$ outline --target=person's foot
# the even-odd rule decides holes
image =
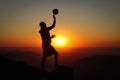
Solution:
[[[45,72],[45,70],[46,69],[42,68],[42,72]]]
[[[57,70],[61,68],[63,66],[59,65],[56,65],[55,68],[55,70]]]
[[[43,75],[47,72],[45,71],[47,70],[43,69],[41,71]]]

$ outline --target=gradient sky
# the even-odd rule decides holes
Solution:
[[[55,8],[59,9],[59,14],[55,16],[57,17],[57,22],[56,26],[52,32],[51,30],[51,34],[56,34],[57,36],[61,36],[65,37],[68,43],[68,46],[80,47],[85,46],[120,46],[120,0],[0,0],[0,46],[41,46],[41,40],[40,36],[38,32],[40,28],[38,26],[40,21],[45,21],[48,26],[52,25],[53,20],[52,15],[52,10]]]

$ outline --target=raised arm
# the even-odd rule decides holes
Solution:
[[[53,20],[54,18],[53,23],[50,27],[47,28],[50,30],[54,28],[56,23],[56,18],[54,14],[53,16]]]

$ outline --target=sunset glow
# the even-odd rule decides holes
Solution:
[[[59,12],[56,16],[56,24],[55,28],[50,31],[50,35],[55,34],[56,36],[52,41],[53,46],[58,47],[94,47],[92,46],[98,47],[102,47],[109,46],[107,47],[114,46],[120,46],[120,26],[120,22],[119,24],[120,18],[120,9],[119,0],[114,0],[110,1],[104,0],[106,1],[100,0],[99,1],[93,0],[84,0],[41,0],[18,0],[20,1],[14,0],[0,0],[0,6],[1,10],[0,19],[0,47],[6,47],[11,46],[11,47],[15,46],[18,47],[40,47],[42,44],[41,35],[40,37],[39,31],[41,28],[40,29],[39,24],[42,20],[46,23],[47,27],[51,26],[53,22],[53,15],[52,11],[55,7],[56,8],[60,11]]]
[[[58,45],[63,45],[64,43],[64,39],[62,38],[58,38],[56,42]]]
[[[61,47],[65,47],[66,45],[66,39],[63,37],[56,37],[53,41],[53,45]]]

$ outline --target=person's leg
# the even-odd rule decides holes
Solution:
[[[45,63],[46,57],[47,56],[43,56],[42,61],[42,70],[44,70]]]
[[[56,51],[55,56],[55,68],[57,68],[58,64],[58,53]]]
[[[53,55],[54,53],[54,55],[55,61],[54,59],[55,63],[55,67],[57,70],[58,64],[58,53],[54,47],[50,45],[50,51]]]

